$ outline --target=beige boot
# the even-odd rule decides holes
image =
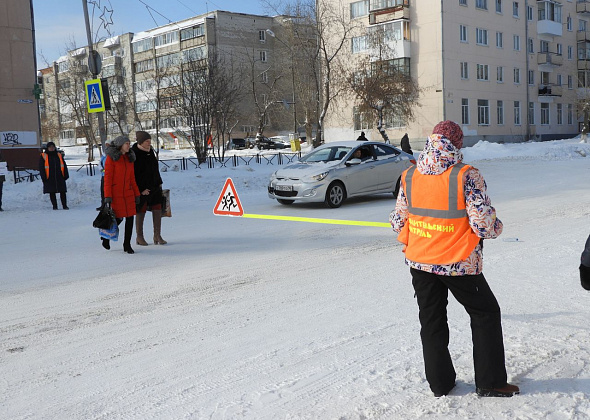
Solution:
[[[161,226],[162,214],[161,210],[152,210],[153,223],[154,231],[154,244],[159,245],[157,244],[163,245],[167,244],[167,240],[166,242],[161,236]]]
[[[136,222],[136,243],[139,245],[143,246],[147,246],[148,244],[145,240],[143,230],[143,226],[146,213],[137,213]]]

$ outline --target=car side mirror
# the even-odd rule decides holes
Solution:
[[[361,159],[357,158],[351,158],[353,159],[349,159],[346,163],[347,166],[357,165],[361,163],[362,162]]]

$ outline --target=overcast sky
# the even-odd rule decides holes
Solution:
[[[94,28],[98,27],[105,21],[109,23],[108,28],[113,36],[128,32],[139,32],[169,23],[181,20],[211,11],[222,10],[234,12],[267,15],[275,15],[264,0],[123,0],[88,0],[89,15],[91,15],[94,7]],[[87,41],[83,11],[83,0],[61,0],[57,1],[39,0],[33,0],[37,48],[38,68],[46,67],[46,62],[50,63],[60,57],[67,49],[73,39],[78,47],[85,46]],[[110,36],[102,26],[98,35],[106,38]]]

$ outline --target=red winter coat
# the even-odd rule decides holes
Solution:
[[[122,218],[136,215],[136,210],[135,197],[139,197],[140,193],[135,180],[134,166],[135,154],[131,151],[126,154],[122,154],[116,147],[109,147],[106,152],[107,155],[105,163],[104,186],[104,196],[112,198],[111,206],[117,218]]]

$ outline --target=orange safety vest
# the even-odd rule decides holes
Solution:
[[[47,153],[43,153],[41,154],[44,160],[44,164],[46,176],[46,178],[49,178],[49,162]],[[61,171],[63,176],[65,176],[64,162],[61,153],[57,152],[58,158],[59,156]]]
[[[473,251],[480,240],[469,224],[465,203],[463,179],[464,173],[472,167],[461,163],[452,166],[440,175],[424,175],[417,171],[415,166],[408,168],[402,175],[402,182],[408,203],[408,218],[397,239],[405,244],[404,251],[407,259],[419,263],[445,265],[465,260]]]

